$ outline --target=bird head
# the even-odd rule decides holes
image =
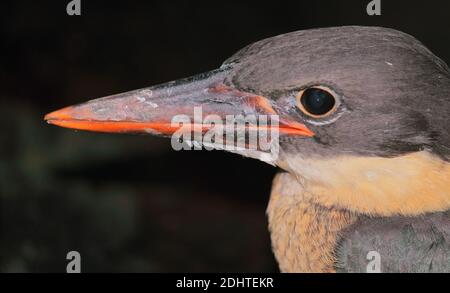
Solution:
[[[168,136],[178,133],[183,121],[193,141],[202,140],[195,133],[204,134],[216,124],[197,119],[195,111],[201,111],[201,117],[211,117],[225,121],[228,116],[257,117],[246,124],[251,129],[269,131],[279,147],[275,155],[259,148],[233,150],[243,155],[263,160],[289,172],[303,188],[303,196],[324,205],[352,210],[357,212],[382,215],[401,214],[415,214],[450,208],[450,127],[450,73],[447,65],[412,36],[390,29],[371,27],[338,27],[294,32],[263,40],[248,46],[229,58],[219,69],[189,78],[94,100],[50,113],[45,118],[49,124],[83,130],[119,133],[145,133]],[[276,117],[276,122],[261,123],[261,117]],[[184,118],[174,121],[174,117]]]

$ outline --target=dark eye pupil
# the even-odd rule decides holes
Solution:
[[[301,102],[305,110],[309,113],[315,115],[323,115],[327,113],[332,110],[336,102],[332,94],[324,90],[317,88],[309,88],[304,91],[301,98]]]

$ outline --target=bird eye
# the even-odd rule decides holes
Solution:
[[[316,87],[311,87],[301,91],[297,96],[297,102],[298,106],[302,112],[312,117],[317,118],[321,118],[326,116],[332,112],[336,107],[337,102],[335,93],[323,87],[315,86]]]

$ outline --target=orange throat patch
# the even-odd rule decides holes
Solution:
[[[427,152],[423,151],[393,158],[369,157],[358,157],[346,156],[330,159],[313,159],[297,158],[286,160],[280,165],[283,169],[289,170],[291,174],[298,174],[297,178],[302,187],[302,197],[325,207],[343,209],[363,214],[384,216],[399,215],[408,215],[412,216],[432,212],[444,211],[450,209],[450,163],[443,160]]]

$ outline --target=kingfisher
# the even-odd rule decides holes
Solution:
[[[178,115],[188,117],[192,132],[205,132],[205,127],[197,125],[192,109],[200,106],[204,114],[223,118],[229,115],[277,116],[278,123],[269,124],[255,123],[249,127],[276,130],[278,147],[277,153],[243,148],[233,151],[242,155],[264,161],[280,169],[274,179],[267,213],[273,251],[282,272],[450,272],[450,71],[448,66],[414,37],[393,29],[377,27],[345,26],[297,31],[261,40],[238,51],[219,68],[193,77],[93,100],[47,114],[44,119],[50,124],[73,129],[112,133],[142,133],[170,137],[181,128],[171,120]]]

